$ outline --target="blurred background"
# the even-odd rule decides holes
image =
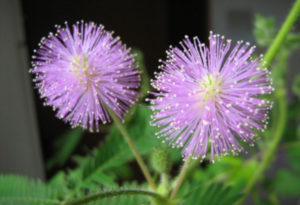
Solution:
[[[159,58],[165,58],[165,51],[169,45],[176,45],[186,35],[193,36],[197,35],[203,42],[207,42],[207,37],[210,30],[223,35],[235,41],[243,39],[254,45],[253,26],[255,14],[259,13],[267,17],[274,17],[277,28],[281,25],[293,2],[292,0],[204,0],[200,1],[158,0],[147,1],[143,0],[112,1],[104,0],[91,0],[87,1],[79,0],[54,0],[50,1],[32,0],[0,0],[0,135],[0,173],[15,173],[45,180],[54,175],[59,168],[45,163],[55,155],[55,141],[71,128],[56,118],[51,108],[43,106],[43,101],[38,98],[37,91],[33,89],[32,78],[28,72],[30,65],[30,56],[43,36],[47,36],[50,31],[55,31],[54,24],[62,24],[66,21],[72,24],[79,20],[92,21],[105,26],[107,30],[112,30],[130,47],[143,51],[145,64],[150,78],[157,69]],[[79,154],[96,145],[105,137],[102,135],[84,133],[73,152]],[[292,83],[295,75],[300,73],[299,65],[300,53],[295,51],[289,61],[289,65],[298,65],[288,67],[288,91],[289,101],[293,101],[295,97],[291,91]],[[286,166],[284,152],[277,157],[274,167]],[[74,166],[71,161],[64,164],[65,168]],[[293,31],[299,31],[299,20]],[[258,49],[258,53],[265,51],[262,49]]]

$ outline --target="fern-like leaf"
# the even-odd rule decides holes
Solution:
[[[135,182],[131,182],[133,183],[128,183],[124,184],[121,188],[102,188],[101,192],[99,192],[99,188],[94,187],[90,189],[88,194],[82,193],[75,198],[77,199],[68,200],[60,205],[74,205],[84,203],[88,205],[99,205],[97,204],[106,205],[131,205],[150,204],[150,197],[152,197],[160,199],[161,197],[157,193],[146,190],[146,185],[139,185]]]
[[[227,205],[231,205],[241,198],[241,194],[231,192],[231,191],[230,187],[226,187],[223,185],[216,184],[212,184],[208,186],[200,186],[196,188],[191,192],[188,194],[182,205],[194,205],[198,204],[205,205],[220,205],[218,204]]]
[[[42,204],[45,205],[58,204],[60,203],[59,199],[59,195],[58,191],[49,187],[43,183],[39,181],[32,180],[25,177],[10,175],[0,175],[0,205],[38,205]]]

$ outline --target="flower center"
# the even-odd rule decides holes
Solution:
[[[87,57],[83,56],[76,56],[71,59],[71,70],[76,72],[77,71],[86,71],[88,67],[87,65],[88,59]]]
[[[199,83],[200,87],[201,95],[202,99],[202,103],[205,103],[210,100],[214,100],[218,94],[222,91],[221,86],[223,82],[223,81],[221,77],[217,75],[208,74],[208,75],[203,78],[202,79]]]
[[[89,87],[94,76],[97,74],[93,73],[93,68],[91,64],[89,62],[87,57],[83,55],[79,55],[81,56],[76,56],[71,59],[70,67],[73,75],[79,80],[81,84],[85,86],[87,88]]]
[[[91,73],[92,68],[89,62],[88,61],[88,57],[87,57],[83,55],[79,56],[76,56],[71,59],[70,67],[73,72],[74,73],[76,77],[81,78],[85,76],[88,77],[92,77],[93,75],[92,71]]]

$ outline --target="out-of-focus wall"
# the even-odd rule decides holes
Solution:
[[[293,4],[294,0],[210,0],[210,20],[211,28],[214,32],[219,33],[235,41],[240,40],[248,41],[253,44],[254,42],[253,29],[253,25],[255,14],[259,13],[267,17],[274,17],[276,21],[278,28],[284,20],[289,11]]]
[[[19,0],[0,0],[0,174],[5,173],[14,173],[44,179],[44,173],[36,120],[33,101],[32,88],[30,81],[30,76],[28,73],[28,58],[23,27],[23,17]]]
[[[260,14],[266,17],[274,17],[276,24],[277,28],[279,28],[285,19],[286,16],[292,7],[295,0],[211,0],[209,5],[210,9],[209,14],[210,27],[214,32],[222,35],[233,40],[233,42],[240,40],[248,41],[252,44],[255,44],[253,33],[253,25],[255,14],[259,13]],[[289,96],[291,99],[291,89],[293,81],[295,76],[300,73],[299,65],[300,53],[299,51],[294,53],[291,57],[289,62],[288,75],[288,84]],[[293,31],[300,32],[300,25],[296,24],[293,29]],[[257,54],[265,52],[259,48],[257,50]]]

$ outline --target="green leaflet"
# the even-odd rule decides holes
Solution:
[[[88,194],[81,193],[75,198],[71,198],[63,200],[64,193],[60,192],[60,188],[52,185],[47,185],[39,181],[33,180],[26,177],[17,176],[13,175],[0,175],[0,205],[59,205],[70,204],[75,200],[86,198],[92,198],[96,195],[97,197],[93,199],[93,201],[87,204],[93,205],[99,204],[99,200],[101,205],[115,205],[119,204],[126,205],[135,205],[149,203],[149,197],[159,197],[158,195],[152,192],[146,191],[142,191],[146,189],[140,186],[135,182],[129,184],[127,183],[120,188],[113,189],[109,188],[89,187],[90,189]]]
[[[138,183],[136,182],[126,182],[120,187],[112,188],[108,186],[105,186],[101,188],[93,186],[89,187],[89,191],[88,194],[84,193],[80,193],[77,197],[70,199],[67,201],[65,201],[65,204],[69,204],[71,201],[76,200],[82,200],[85,198],[93,197],[96,196],[97,200],[87,203],[89,205],[99,205],[97,204],[106,205],[119,205],[117,204],[126,205],[132,205],[149,204],[150,200],[149,196],[154,196],[152,197],[158,196],[152,192],[144,191],[148,188],[146,184],[142,185],[138,185]]]
[[[53,204],[57,204],[61,201],[58,200],[60,195],[57,189],[50,187],[39,181],[32,180],[25,177],[10,175],[0,175],[0,205],[38,205],[42,204],[47,205]]]
[[[255,15],[254,28],[254,33],[253,31],[257,44],[260,46],[264,47],[270,45],[270,44],[275,36],[276,32],[275,26],[275,22],[273,18],[267,18],[259,14],[257,14]]]
[[[194,183],[191,184],[193,185],[189,185],[189,190],[193,190],[187,194],[185,200],[180,204],[185,205],[194,205],[198,204],[205,205],[220,205],[218,204],[227,205],[231,205],[233,204],[240,199],[241,195],[242,194],[236,193],[231,191],[231,187],[227,187],[223,185],[219,184],[214,184],[206,185]]]
[[[92,205],[97,204],[106,205],[104,204],[113,205],[121,204],[124,205],[135,205],[148,203],[150,202],[150,198],[148,197],[160,198],[160,196],[154,192],[148,191],[140,186],[138,186],[136,182],[134,182],[130,184],[125,184],[124,186],[117,188],[113,189],[109,189],[105,188],[99,192],[99,190],[93,191],[93,190],[88,194],[79,196],[72,200],[65,201],[62,205],[70,205],[83,204],[81,203]]]

